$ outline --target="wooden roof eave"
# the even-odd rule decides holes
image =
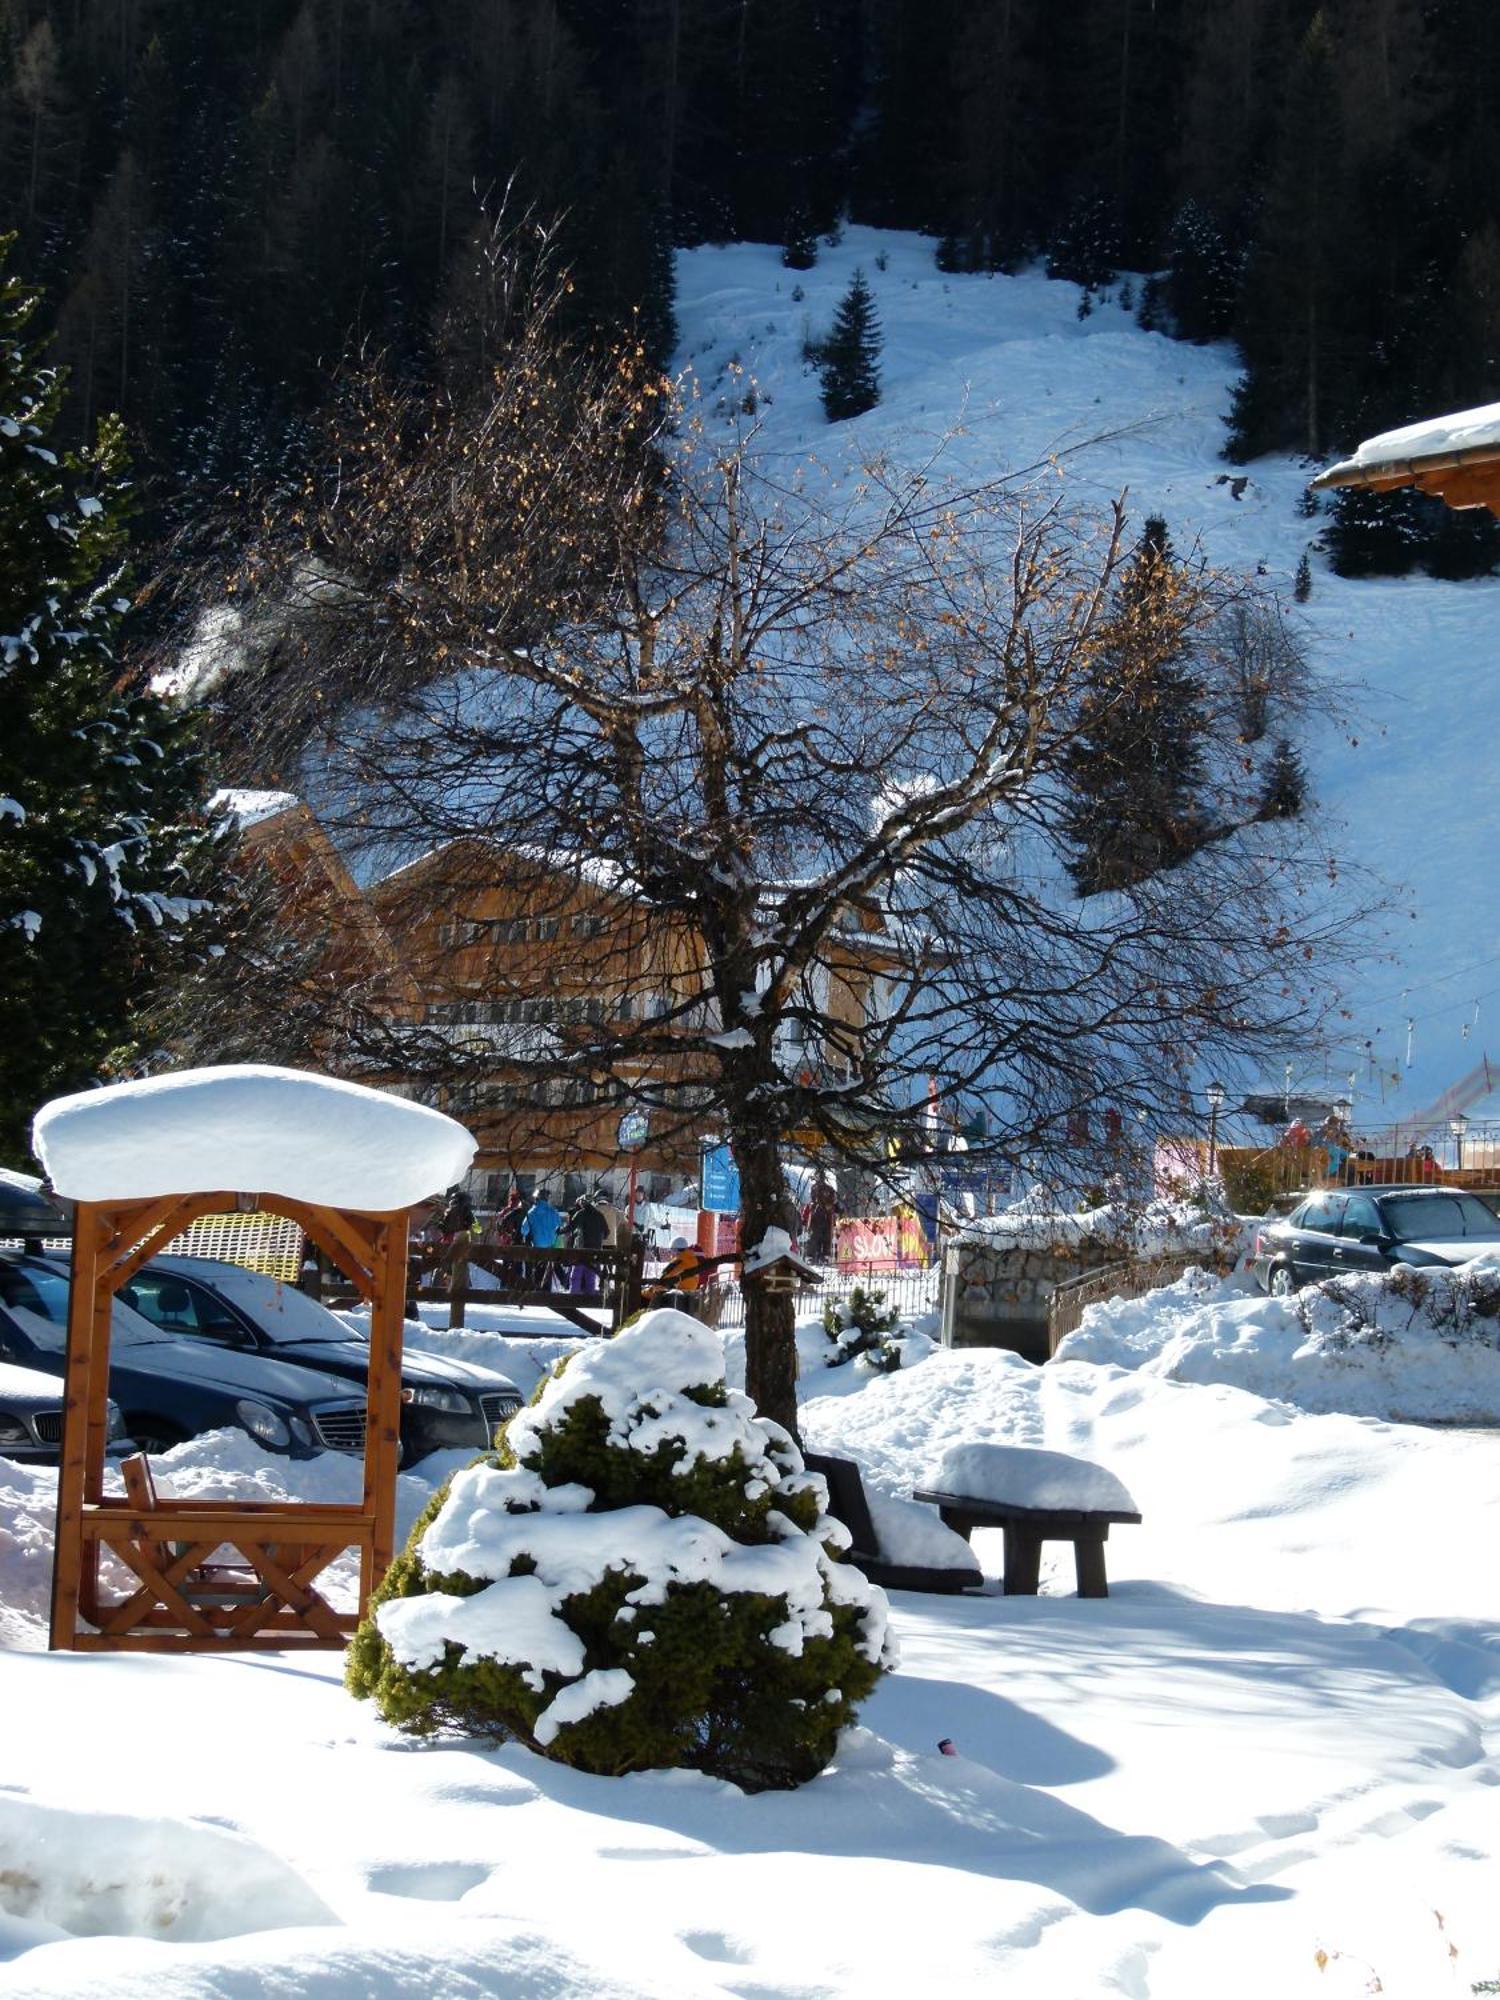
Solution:
[[[1446,452],[1368,462],[1351,459],[1332,466],[1309,482],[1313,489],[1353,488],[1387,493],[1408,486],[1438,498],[1454,509],[1487,508],[1500,515],[1500,440]]]

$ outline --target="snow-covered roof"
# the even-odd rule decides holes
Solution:
[[[1368,484],[1380,478],[1500,459],[1500,402],[1410,424],[1363,441],[1351,457],[1331,467],[1311,482],[1316,487]]]
[[[33,1125],[33,1147],[58,1192],[79,1200],[106,1201],[242,1189],[327,1206],[381,1212],[408,1207],[461,1180],[472,1162],[477,1143],[464,1127],[436,1110],[354,1083],[270,1065],[235,1065],[166,1074],[55,1099],[38,1112]]]

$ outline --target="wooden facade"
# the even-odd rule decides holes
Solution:
[[[408,1212],[366,1213],[319,1206],[266,1194],[242,1199],[295,1221],[372,1307],[362,1494],[356,1505],[156,1499],[137,1466],[123,1497],[106,1496],[104,1487],[111,1318],[116,1291],[197,1217],[243,1205],[236,1192],[219,1192],[114,1202],[77,1202],[69,1315],[63,1453],[60,1471],[50,1645],[60,1650],[188,1652],[344,1645],[393,1554]],[[321,1572],[351,1547],[360,1555],[359,1603],[354,1613],[336,1611],[317,1588]],[[105,1557],[131,1574],[135,1586],[122,1596],[106,1594]],[[221,1559],[226,1544],[237,1557],[227,1566]]]
[[[505,1049],[530,1028],[566,1039],[581,1026],[646,1019],[655,1014],[680,1015],[686,1035],[711,1027],[703,945],[688,923],[668,923],[627,889],[559,862],[498,857],[486,843],[458,841],[425,856],[370,890],[371,903],[421,996],[427,1022],[473,1055],[495,1057],[486,1084],[446,1107],[462,1115],[480,1140],[477,1167],[499,1173],[595,1173],[624,1165],[615,1136],[622,1103],[602,1082],[547,1083],[542,1095],[507,1078]],[[827,1037],[801,1045],[809,1071],[840,1063],[839,1026],[858,1031],[873,1004],[876,978],[896,963],[876,909],[856,909],[815,970]],[[690,1117],[659,1117],[637,1163],[642,1171],[696,1178],[702,1131]],[[690,1084],[699,1056],[676,1058],[656,1039],[640,1070],[644,1095]]]

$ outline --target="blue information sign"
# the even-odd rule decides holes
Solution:
[[[738,1213],[741,1202],[740,1178],[728,1145],[724,1144],[704,1151],[702,1167],[701,1205],[706,1210],[724,1213]]]

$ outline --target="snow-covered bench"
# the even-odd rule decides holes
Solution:
[[[1111,1524],[1138,1524],[1142,1518],[1125,1486],[1107,1469],[1070,1455],[1036,1448],[969,1443],[952,1448],[942,1460],[937,1487],[915,1491],[913,1498],[937,1507],[943,1523],[967,1540],[976,1527],[1000,1527],[1004,1533],[1004,1594],[1037,1594],[1042,1543],[1059,1540],[1073,1543],[1079,1597],[1108,1596],[1104,1547]]]
[[[970,1551],[928,1508],[866,1491],[857,1462],[840,1456],[804,1452],[806,1469],[822,1475],[829,1489],[829,1512],[849,1530],[852,1542],[846,1559],[871,1580],[885,1588],[954,1594],[982,1586],[982,1574]]]

